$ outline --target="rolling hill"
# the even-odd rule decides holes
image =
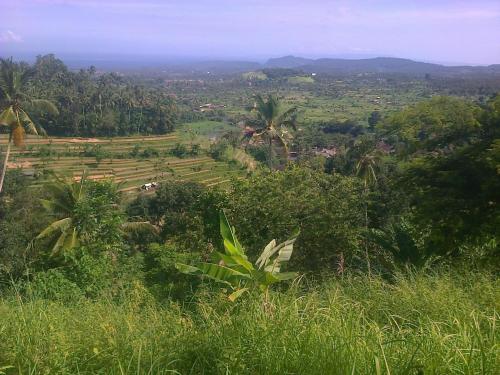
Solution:
[[[448,66],[437,64],[414,61],[409,59],[386,57],[381,57],[365,59],[340,59],[334,58],[308,59],[292,56],[286,56],[284,57],[267,60],[266,67],[271,68],[290,68],[299,69],[308,73],[347,74],[372,73],[389,73],[413,75],[421,75],[430,74],[447,76],[448,75],[463,75],[486,74],[500,75],[500,64],[485,66]]]

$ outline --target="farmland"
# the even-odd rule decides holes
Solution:
[[[223,80],[206,79],[196,83],[179,81],[166,83],[166,89],[170,92],[183,98],[182,109],[187,111],[195,109],[200,105],[207,103],[212,103],[225,106],[225,109],[214,111],[212,115],[235,122],[249,115],[245,108],[252,104],[254,94],[277,93],[282,99],[286,106],[297,107],[300,114],[299,118],[302,125],[314,127],[320,122],[336,122],[349,120],[364,126],[371,112],[376,111],[387,113],[396,111],[410,104],[444,93],[432,87],[423,80],[401,80],[395,81],[388,78],[366,77],[344,77],[340,78],[320,76],[314,78],[306,76],[292,76],[279,79],[271,79],[247,74],[243,74],[240,78],[234,77]],[[209,113],[203,117],[210,117]]]
[[[120,190],[125,193],[134,193],[139,191],[141,185],[153,181],[178,180],[196,182],[209,186],[214,186],[243,175],[242,170],[225,162],[217,161],[205,154],[202,149],[197,155],[184,155],[180,157],[171,155],[170,151],[178,144],[190,145],[184,133],[179,132],[171,135],[103,138],[45,138],[30,136],[24,149],[15,149],[12,153],[12,158],[9,164],[10,169],[20,168],[27,174],[34,176],[34,185],[39,185],[50,172],[69,177],[79,178],[85,170],[89,179],[97,180],[110,179],[119,184]],[[0,146],[5,146],[6,140],[3,136],[0,142]]]

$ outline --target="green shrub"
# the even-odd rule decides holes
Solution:
[[[186,145],[180,143],[176,143],[176,145],[170,150],[170,154],[176,157],[181,158],[187,157],[189,154],[189,152],[186,146]]]
[[[190,262],[194,259],[199,258],[199,254],[181,252],[176,248],[175,244],[169,243],[162,245],[153,243],[149,245],[144,255],[144,276],[146,285],[151,292],[157,299],[162,300],[169,298],[176,300],[181,300],[191,295],[193,291],[200,282],[193,278],[178,272],[174,265],[178,262]]]
[[[275,238],[279,241],[283,241],[298,227],[302,232],[296,243],[297,250],[290,262],[290,269],[305,271],[325,269],[336,269],[340,258],[346,259],[346,266],[358,267],[362,261],[358,256],[362,239],[364,222],[362,189],[359,179],[337,175],[329,175],[306,168],[297,167],[278,172],[256,175],[247,179],[234,182],[228,198],[228,216],[243,240],[250,258],[254,260],[270,238]]]
[[[209,150],[209,155],[216,160],[223,161],[227,160],[227,150],[232,147],[229,144],[226,140],[222,140],[211,144]]]
[[[142,158],[146,158],[159,157],[160,154],[158,150],[152,147],[148,147],[144,149],[140,155]]]
[[[83,292],[75,282],[68,279],[65,271],[58,269],[50,269],[46,271],[37,272],[34,276],[33,281],[26,285],[27,293],[34,298],[38,298],[62,301],[74,301],[84,296]]]

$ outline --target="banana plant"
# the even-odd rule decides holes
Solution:
[[[241,244],[236,237],[235,228],[231,226],[223,210],[220,214],[220,231],[224,245],[224,252],[214,252],[212,256],[212,262],[202,262],[195,266],[177,263],[176,268],[182,273],[207,277],[228,287],[233,291],[228,297],[232,302],[251,289],[257,289],[267,294],[271,285],[282,281],[292,279],[298,275],[294,272],[281,272],[282,265],[290,260],[293,250],[293,246],[299,234],[298,230],[290,238],[278,245],[274,239],[266,246],[254,265],[249,261]]]

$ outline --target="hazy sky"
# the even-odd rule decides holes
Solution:
[[[19,55],[29,53],[84,54],[101,55],[110,54],[174,56],[208,58],[245,58],[262,59],[290,54],[308,57],[343,56],[393,56],[440,62],[485,64],[500,63],[500,0],[473,0],[465,1],[443,0],[370,0],[348,1],[307,0],[89,0],[0,0],[0,55]]]

